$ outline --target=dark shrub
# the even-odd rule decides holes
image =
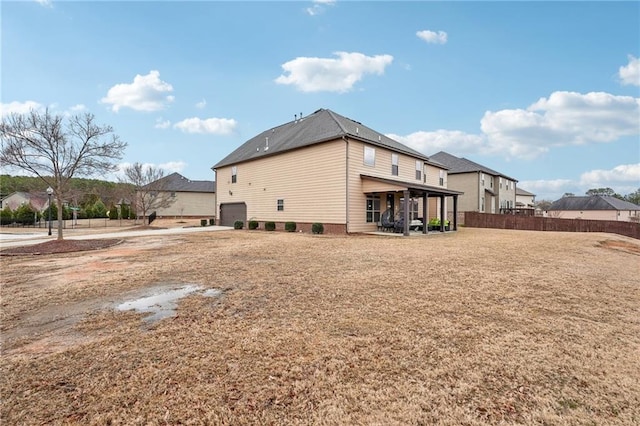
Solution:
[[[215,226],[215,218],[210,218],[209,221],[209,225],[213,226],[214,224]]]
[[[248,229],[253,230],[257,229],[259,225],[259,222],[254,220],[250,220],[248,223]]]
[[[7,204],[4,209],[0,211],[0,224],[3,225],[7,225],[12,223],[13,221],[13,213]]]
[[[323,234],[324,230],[324,227],[322,223],[313,223],[312,226],[312,233],[315,234]]]
[[[242,221],[239,220],[234,222],[234,229],[243,229],[244,224],[243,221]]]
[[[265,222],[265,230],[270,231],[274,231],[276,229],[276,225],[275,222]]]
[[[291,232],[295,232],[296,228],[296,223],[294,222],[285,222],[285,226],[284,227],[286,231]]]
[[[207,220],[205,219],[201,219],[200,222],[203,227],[207,225]]]

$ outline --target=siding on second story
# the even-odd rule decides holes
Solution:
[[[510,209],[515,208],[516,198],[516,188],[517,180],[484,166],[467,159],[457,157],[442,151],[430,156],[431,160],[449,167],[448,173],[449,179],[448,188],[465,193],[459,199],[460,211],[471,211],[491,213],[499,213],[501,209]]]

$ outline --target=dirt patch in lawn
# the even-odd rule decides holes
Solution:
[[[38,255],[57,254],[84,251],[99,250],[113,246],[122,242],[122,239],[101,239],[79,240],[55,240],[37,244],[19,246],[0,250],[0,256]]]
[[[32,256],[2,256],[2,297],[1,424],[399,424],[638,424],[640,420],[640,316],[640,272],[638,264],[639,241],[614,235],[595,233],[582,234],[462,228],[446,235],[391,239],[366,236],[335,236],[277,232],[238,231],[131,238],[108,249],[43,256],[35,263]],[[161,284],[171,290],[192,285],[199,289],[176,301],[174,315],[149,323],[148,313],[116,309],[126,302],[149,296]],[[217,297],[204,297],[206,290],[216,291]]]

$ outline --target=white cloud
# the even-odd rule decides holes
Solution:
[[[460,131],[440,130],[431,132],[423,131],[415,132],[405,136],[390,134],[385,135],[404,144],[420,152],[431,154],[441,151],[446,151],[455,147],[457,154],[481,152],[483,144],[485,143],[483,136],[479,135],[470,134]]]
[[[557,179],[553,180],[542,180],[520,181],[517,183],[517,187],[524,189],[536,195],[536,201],[548,200],[549,201],[554,201],[560,198],[566,193],[572,193],[576,195],[584,194],[586,190],[582,190],[576,182],[566,179]]]
[[[619,77],[623,85],[631,85],[640,86],[640,58],[636,58],[632,55],[628,55],[628,65],[619,67]]]
[[[205,99],[203,98],[201,101],[195,104],[196,108],[201,109],[203,109],[206,105],[207,103]]]
[[[172,85],[159,79],[160,75],[158,71],[152,70],[146,75],[136,75],[132,83],[129,84],[125,83],[117,84],[109,89],[107,96],[101,99],[101,103],[111,104],[113,112],[118,112],[120,108],[127,107],[139,111],[156,111],[164,109],[168,104],[174,100],[173,96],[166,94],[173,91]]]
[[[624,184],[630,185],[636,189],[640,186],[640,163],[635,164],[619,165],[610,170],[594,170],[583,173],[580,177],[580,182],[581,184],[590,188],[609,187],[615,186],[616,188]]]
[[[487,111],[481,121],[481,130],[487,137],[489,153],[506,153],[507,157],[526,158],[532,159],[547,151],[552,147],[590,143],[602,143],[611,142],[625,136],[640,134],[640,99],[627,96],[618,96],[602,92],[581,93],[560,91],[552,93],[548,98],[541,98],[526,109],[508,109],[495,112]]]
[[[33,101],[28,101],[22,102],[14,101],[9,103],[0,103],[0,117],[7,116],[13,113],[22,114],[28,113],[32,110],[40,111],[44,109],[43,105],[37,102]]]
[[[83,104],[77,104],[69,108],[69,111],[72,112],[80,112],[86,110],[86,106]]]
[[[547,180],[519,181],[517,186],[535,194],[536,194],[536,200],[556,200],[562,197],[566,193],[572,193],[579,196],[584,195],[589,189],[600,188],[611,188],[619,194],[626,195],[636,191],[640,186],[640,163],[635,164],[620,165],[608,170],[593,170],[582,173],[578,181],[565,179]]]
[[[428,30],[416,31],[416,36],[430,44],[446,44],[448,37],[447,33],[443,31],[436,31],[438,32]]]
[[[201,119],[196,117],[186,119],[174,124],[174,128],[179,129],[186,133],[200,133],[224,135],[232,133],[235,130],[237,123],[234,119],[216,118]]]
[[[310,7],[306,8],[305,10],[308,15],[313,16],[323,13],[325,9],[325,6],[331,6],[335,5],[336,1],[334,0],[314,0],[313,2],[314,4]]]
[[[45,7],[53,8],[53,4],[52,0],[35,0],[35,2],[36,2],[42,6]]]
[[[155,123],[154,128],[162,129],[166,129],[170,127],[171,123],[169,120],[164,120],[161,118],[157,118],[156,121],[156,125]]]
[[[289,74],[280,76],[274,81],[279,84],[293,85],[302,92],[314,92],[325,91],[342,93],[350,91],[357,82],[366,74],[372,74],[383,75],[386,66],[393,62],[393,56],[385,55],[367,56],[361,53],[353,52],[335,52],[336,58],[299,57],[287,62],[282,65],[283,70]]]

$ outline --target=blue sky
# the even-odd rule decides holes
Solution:
[[[122,163],[148,163],[196,180],[215,180],[211,167],[245,141],[264,130],[326,107],[430,155],[442,150],[479,163],[518,180],[518,186],[537,195],[537,199],[555,200],[567,192],[581,195],[590,188],[610,187],[623,196],[640,188],[640,2],[374,2],[336,1],[298,2],[84,2],[40,1],[1,2],[1,114],[47,108],[61,114],[92,112],[100,123],[109,124],[128,145]]]

